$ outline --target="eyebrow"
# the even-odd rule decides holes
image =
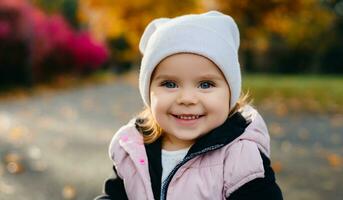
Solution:
[[[207,74],[197,77],[198,79],[203,80],[222,80],[224,78],[225,80],[225,78],[217,75],[211,74]],[[164,74],[160,74],[162,75],[159,75],[153,78],[154,80],[165,79],[172,79],[176,80],[179,78],[176,76]]]
[[[214,74],[205,74],[207,75],[200,76],[199,79],[205,79],[216,80],[220,80],[224,79],[225,81],[225,78]]]
[[[175,76],[163,74],[162,74],[160,75],[159,75],[153,78],[153,80],[166,79],[177,79],[177,77]]]

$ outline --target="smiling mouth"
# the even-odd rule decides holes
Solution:
[[[200,119],[198,118],[205,116],[203,115],[198,115],[188,114],[176,115],[172,114],[174,117],[182,120],[191,120]]]

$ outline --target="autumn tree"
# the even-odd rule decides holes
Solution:
[[[158,1],[148,0],[119,0],[115,1],[109,0],[79,0],[79,7],[78,16],[82,26],[87,26],[98,39],[107,40],[112,50],[112,65],[117,65],[116,67],[128,66],[132,62],[138,62],[139,58],[138,45],[139,40],[147,24],[153,19],[157,17],[171,17],[192,12],[196,13],[204,10],[198,0],[185,0],[181,1],[165,0]]]
[[[317,71],[320,57],[328,46],[328,36],[330,37],[334,19],[334,14],[317,0],[300,0],[296,1],[278,0],[257,0],[253,1],[245,0],[236,1],[216,0],[219,10],[234,16],[238,21],[242,35],[242,48],[241,50],[244,63],[244,67],[251,71],[301,72]]]
[[[337,32],[340,26],[338,25],[336,11],[343,10],[343,5],[337,0],[300,0],[296,1],[280,0],[257,0],[253,1],[245,0],[188,0],[180,1],[162,0],[157,2],[150,0],[134,0],[130,1],[122,0],[115,1],[107,0],[79,0],[78,18],[82,27],[89,27],[94,35],[103,40],[107,40],[112,50],[112,63],[121,59],[125,62],[119,62],[118,66],[124,66],[126,62],[138,61],[138,41],[146,25],[153,19],[157,17],[172,17],[188,13],[198,13],[213,9],[221,11],[234,17],[239,26],[241,34],[241,40],[240,57],[243,69],[248,71],[281,72],[291,73],[298,72],[323,72],[326,64],[322,60],[334,61],[338,51],[330,52],[333,48],[337,49],[335,42],[341,35]],[[332,61],[335,70],[339,67]]]
[[[69,23],[75,27],[78,27],[77,11],[78,7],[78,0],[52,0],[54,1],[48,0],[31,0],[33,3],[41,8],[46,12],[51,14],[54,13],[60,13],[67,19]]]

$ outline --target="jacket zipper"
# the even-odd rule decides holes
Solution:
[[[203,150],[196,152],[192,153],[184,158],[179,164],[177,164],[167,177],[165,181],[162,184],[161,196],[160,200],[166,200],[167,194],[167,190],[172,179],[175,174],[176,174],[177,170],[187,162],[197,156],[201,154],[207,153],[207,152],[215,150],[220,148],[225,145],[223,144],[217,144],[203,149]]]

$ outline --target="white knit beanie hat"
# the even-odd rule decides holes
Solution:
[[[231,91],[230,108],[231,110],[238,100],[241,92],[241,77],[240,66],[238,58],[238,50],[240,41],[238,28],[234,20],[229,16],[217,11],[211,11],[203,14],[193,14],[185,15],[174,18],[158,18],[149,23],[144,32],[141,38],[139,46],[140,51],[143,55],[141,63],[139,79],[139,88],[143,101],[146,106],[150,106],[150,88],[151,76],[155,68],[164,58],[177,53],[194,53],[205,57],[209,59],[217,65],[224,75]]]

